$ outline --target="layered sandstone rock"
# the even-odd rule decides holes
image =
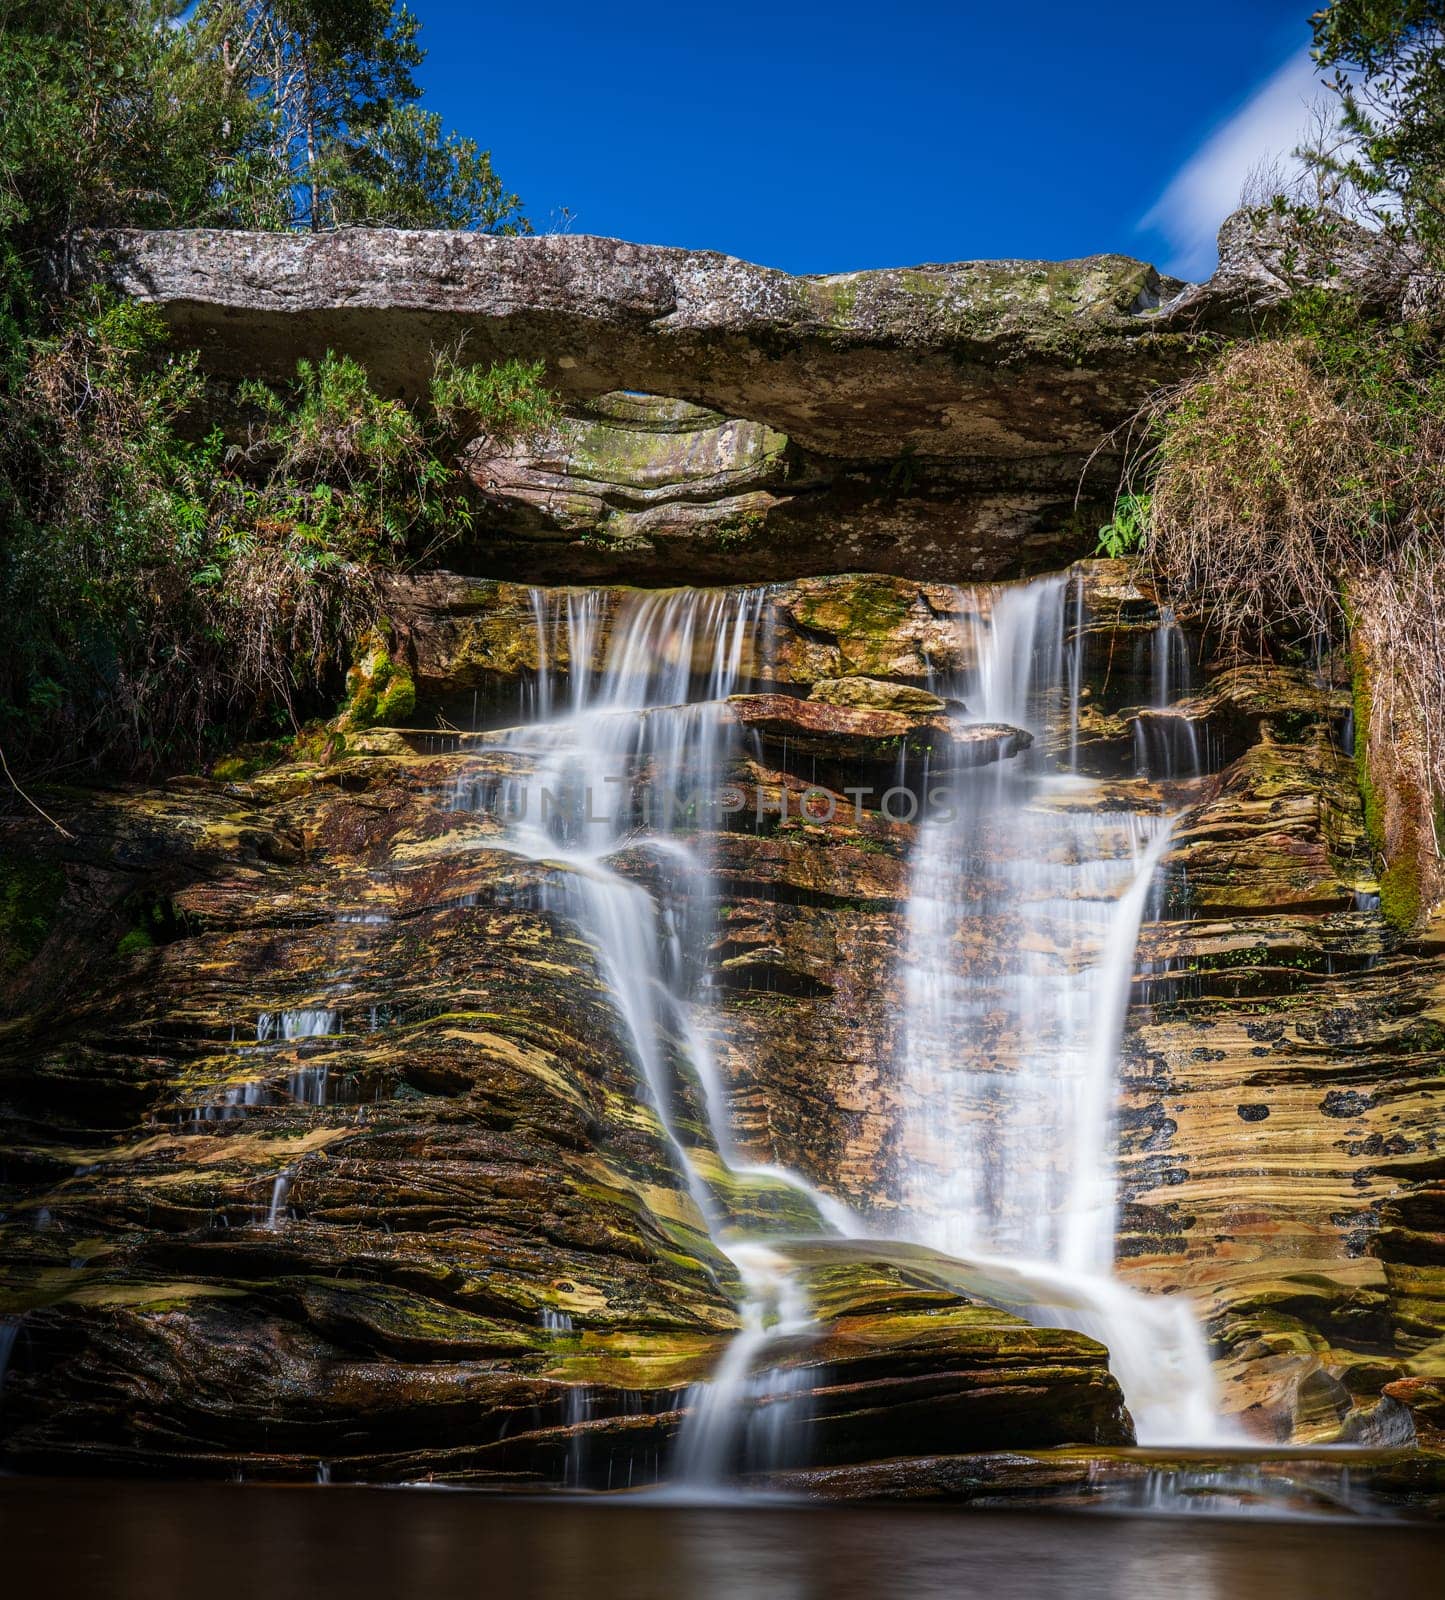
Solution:
[[[476,572],[537,581],[733,581],[854,570],[980,581],[1049,569],[1088,553],[1112,502],[1120,464],[1116,432],[1159,385],[1184,375],[1198,359],[1202,335],[1254,328],[1302,281],[1346,290],[1374,305],[1405,293],[1409,268],[1371,238],[1341,228],[1339,262],[1304,261],[1277,219],[1241,213],[1226,226],[1216,278],[1191,289],[1126,256],[1098,256],[1061,263],[993,260],[802,278],[717,255],[578,236],[530,238],[363,229],[308,235],[193,231],[116,233],[78,241],[69,268],[154,305],[218,380],[289,377],[298,357],[341,351],[361,359],[384,394],[423,395],[434,350],[459,349],[467,360],[542,359],[565,412],[547,437],[470,441],[462,461],[479,494],[479,536],[465,558]]]
[[[309,1476],[324,1459],[338,1476],[529,1484],[650,1480],[674,1449],[690,1382],[712,1370],[736,1323],[737,1278],[708,1236],[678,1156],[638,1081],[593,951],[536,904],[541,865],[498,849],[500,821],[463,798],[524,769],[526,757],[432,724],[439,706],[504,713],[541,672],[568,669],[530,589],[436,574],[395,587],[391,653],[416,686],[420,727],[355,731],[341,760],[230,781],[47,797],[73,842],[32,821],[9,824],[11,1013],[0,1058],[5,1128],[0,1314],[18,1326],[0,1426],[15,1464]],[[1437,1430],[1445,1305],[1436,1081],[1445,1040],[1445,994],[1433,945],[1400,940],[1380,918],[1346,740],[1347,696],[1285,669],[1219,669],[1169,708],[1149,704],[1149,646],[1159,615],[1116,564],[1081,571],[1071,625],[1085,641],[1078,726],[1049,736],[1096,777],[1086,802],[1106,814],[1126,796],[1179,810],[1161,919],[1145,926],[1119,1106],[1121,1271],[1147,1288],[1189,1294],[1210,1320],[1226,1408],[1265,1438],[1393,1443]],[[757,601],[736,715],[759,736],[724,776],[745,802],[714,825],[713,1031],[743,1154],[790,1167],[887,1223],[902,1120],[896,1073],[897,971],[913,826],[870,806],[820,807],[818,761],[882,742],[969,728],[967,715],[923,686],[968,661],[991,595],[867,575],[779,584]],[[808,1493],[973,1495],[1018,1479],[956,1452],[1127,1439],[1104,1351],[1081,1336],[1029,1327],[997,1284],[925,1252],[824,1242],[791,1250],[822,1320],[818,1337],[782,1351],[814,1416]],[[764,1180],[733,1181],[708,1145],[698,1090],[673,1040],[670,1072],[692,1158],[728,1214],[784,1235],[816,1225],[796,1195]],[[1187,721],[1222,770],[1159,785],[1132,775],[1144,716]],[[330,1017],[314,1037],[279,1037],[284,1012]],[[619,867],[658,890],[656,858],[622,852]],[[1038,1492],[1072,1493],[1075,1477],[1022,1472]],[[1138,1481],[1131,1464],[1097,1479]]]
[[[0,1064],[5,1126],[0,1315],[16,1333],[0,1421],[5,1459],[17,1467],[289,1477],[456,1480],[506,1486],[643,1484],[667,1468],[693,1383],[713,1371],[737,1324],[737,1274],[709,1237],[681,1160],[631,1058],[595,954],[562,920],[535,909],[537,878],[551,869],[498,848],[499,820],[465,803],[468,790],[516,767],[509,753],[417,755],[403,738],[398,753],[348,755],[323,768],[289,765],[248,781],[181,780],[159,789],[47,797],[69,839],[36,822],[8,826],[3,860],[44,862],[45,938],[21,958]],[[816,1245],[804,1268],[826,1321],[785,1357],[803,1373],[819,1420],[800,1462],[877,1460],[914,1436],[991,1446],[1125,1441],[1131,1434],[1103,1347],[1071,1332],[1036,1329],[965,1281],[890,1262],[887,1247]],[[784,1184],[728,1176],[710,1147],[698,1090],[677,1041],[669,1041],[671,1092],[694,1162],[725,1212],[763,1228],[810,1231],[818,1221]],[[720,961],[721,982],[747,989],[762,970],[743,945]],[[769,896],[780,874],[739,854],[727,870]],[[808,853],[806,870],[837,887],[843,876]]]

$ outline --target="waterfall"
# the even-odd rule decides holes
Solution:
[[[785,1465],[785,1428],[797,1421],[798,1387],[805,1375],[785,1369],[757,1369],[770,1344],[809,1333],[814,1325],[808,1302],[785,1258],[763,1244],[738,1242],[729,1250],[743,1281],[742,1327],[707,1383],[696,1386],[688,1401],[691,1426],[685,1429],[680,1448],[679,1478],[701,1487],[722,1485],[739,1455],[745,1467],[763,1469]]]
[[[1133,719],[1136,774],[1166,781],[1197,776],[1205,769],[1199,730],[1193,718],[1173,712],[1174,704],[1193,689],[1193,676],[1189,645],[1172,609],[1163,606],[1157,626],[1150,633],[1146,642],[1150,658],[1150,705]]]
[[[1203,1336],[1185,1300],[1144,1297],[1114,1277],[1117,1057],[1128,1003],[1137,935],[1170,825],[1146,800],[1128,810],[1074,771],[1083,645],[1078,619],[1067,642],[1068,580],[1055,577],[997,591],[971,631],[971,665],[936,691],[967,704],[971,716],[1028,728],[1036,742],[1022,757],[955,778],[949,809],[921,823],[913,861],[902,969],[904,1004],[897,1074],[905,1109],[898,1185],[908,1234],[954,1255],[1006,1265],[1027,1289],[1023,1304],[1034,1320],[1076,1327],[1106,1343],[1142,1441],[1200,1443],[1216,1435],[1211,1369]],[[1170,618],[1154,643],[1154,696],[1173,695],[1187,654]],[[960,593],[959,610],[978,618]],[[1068,750],[1062,768],[1050,749]]]
[[[285,1042],[331,1035],[340,1032],[341,1016],[338,1010],[314,1008],[259,1014],[255,1036],[258,1042],[280,1041]],[[301,1068],[287,1077],[287,1094],[295,1104],[322,1106],[326,1104],[328,1071],[325,1065]],[[249,1098],[240,1103],[250,1104]]]
[[[269,1202],[266,1227],[274,1232],[279,1228],[283,1219],[295,1172],[288,1168],[274,1179]]]
[[[904,1107],[900,1197],[910,1235],[951,1254],[981,1260],[1018,1284],[1018,1308],[1043,1324],[1074,1326],[1103,1340],[1144,1438],[1207,1438],[1213,1413],[1207,1352],[1185,1300],[1142,1297],[1112,1276],[1116,1067],[1139,926],[1169,826],[1156,807],[1124,804],[1073,773],[1082,679],[1082,599],[1063,576],[957,599],[958,614],[972,618],[968,666],[931,686],[977,720],[1023,727],[1035,735],[1034,753],[948,778],[950,805],[919,824],[900,966],[904,1006],[897,1080]],[[787,1184],[809,1205],[819,1234],[864,1235],[849,1209],[789,1172],[740,1160],[708,1035],[710,982],[705,951],[716,907],[708,834],[737,733],[720,703],[747,681],[769,680],[769,593],[754,590],[532,591],[537,670],[524,698],[529,721],[485,735],[486,747],[508,754],[509,776],[460,775],[453,804],[494,814],[504,825],[497,844],[537,867],[532,903],[574,929],[591,948],[640,1087],[711,1237],[738,1270],[741,1321],[709,1381],[691,1392],[676,1461],[684,1483],[713,1488],[738,1470],[775,1468],[804,1425],[809,1374],[785,1359],[816,1327],[798,1275],[778,1241],[740,1235],[707,1180],[721,1162],[734,1179]],[[568,1484],[584,1485],[583,1427],[592,1413],[588,1389],[573,1383],[566,1396]],[[678,1111],[674,1086],[679,1062],[696,1081],[705,1127]],[[1163,693],[1179,684],[1183,641],[1161,644]],[[258,1038],[293,1037],[286,1019],[266,1019]],[[549,1332],[568,1327],[559,1313],[542,1313]]]
[[[736,1161],[723,1089],[696,1009],[706,999],[707,977],[701,955],[714,897],[705,829],[736,734],[720,704],[741,682],[749,643],[765,636],[761,625],[765,588],[727,591],[687,590],[626,593],[611,615],[606,591],[532,591],[538,669],[531,697],[535,721],[490,735],[491,745],[530,759],[530,770],[496,785],[460,779],[454,801],[460,808],[493,809],[506,823],[502,846],[545,868],[535,895],[540,908],[572,925],[592,947],[642,1084],[707,1227],[737,1268],[742,1287],[741,1333],[732,1341],[711,1385],[694,1397],[679,1450],[684,1475],[701,1484],[721,1477],[737,1443],[741,1408],[768,1409],[768,1437],[780,1437],[789,1382],[755,1374],[756,1359],[774,1339],[812,1325],[786,1259],[732,1233],[701,1173],[713,1151],[696,1151],[676,1117],[671,1090],[671,1049],[687,1060],[701,1092],[712,1148],[735,1175],[784,1179],[815,1205],[820,1230],[852,1222],[847,1209],[789,1174]],[[612,859],[622,848],[650,853],[665,880],[658,898],[620,872]],[[575,1426],[588,1420],[587,1393],[575,1384],[568,1394],[568,1423]],[[574,1451],[567,1470],[573,1486],[581,1481],[582,1459]],[[565,695],[553,679],[565,664]]]

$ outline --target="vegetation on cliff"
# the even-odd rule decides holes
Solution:
[[[0,583],[10,624],[0,660],[0,746],[16,769],[50,769],[80,760],[148,769],[206,754],[238,731],[287,731],[338,686],[351,640],[373,622],[376,572],[425,557],[469,526],[470,508],[454,460],[461,441],[483,423],[497,436],[549,425],[551,404],[534,365],[471,368],[458,349],[438,356],[430,394],[416,407],[377,394],[359,364],[337,356],[302,364],[284,389],[248,384],[225,398],[226,430],[201,420],[217,413],[193,351],[173,349],[156,312],[70,284],[69,241],[79,229],[130,224],[325,228],[351,222],[529,232],[525,217],[473,142],[449,135],[417,104],[418,20],[391,0],[180,6],[168,0],[5,5],[0,15],[0,88],[9,109],[0,136],[0,403],[8,420],[0,450]]]
[[[1439,876],[1438,796],[1445,794],[1445,643],[1438,620],[1445,584],[1445,402],[1442,196],[1445,192],[1445,57],[1438,4],[1373,5],[1347,0],[1314,17],[1317,60],[1338,70],[1339,124],[1302,154],[1309,184],[1261,200],[1254,221],[1283,242],[1282,267],[1297,283],[1283,316],[1250,339],[1226,343],[1196,375],[1155,397],[1137,419],[1128,491],[1099,542],[1111,554],[1141,548],[1163,594],[1209,620],[1229,655],[1324,654],[1354,636],[1356,674],[1369,669],[1371,681],[1357,735],[1363,747],[1362,771],[1380,817],[1373,840],[1386,856],[1386,908],[1397,925],[1411,925],[1423,907],[1418,879]],[[1384,239],[1404,259],[1403,293],[1383,312],[1315,280],[1315,265]]]

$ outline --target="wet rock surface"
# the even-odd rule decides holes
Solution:
[[[655,1480],[671,1458],[692,1384],[712,1372],[737,1323],[737,1274],[711,1241],[678,1159],[628,1053],[594,952],[559,919],[534,908],[539,865],[500,848],[497,818],[461,804],[464,790],[516,765],[509,752],[417,754],[403,738],[399,753],[349,755],[324,768],[284,766],[246,783],[180,780],[164,788],[48,796],[74,841],[21,821],[6,826],[5,859],[39,856],[58,877],[52,928],[13,997],[0,1063],[4,1124],[0,1313],[13,1336],[0,1421],[6,1461],[24,1470],[105,1470],[308,1478],[323,1461],[336,1477],[604,1487]],[[1128,1436],[1103,1348],[1070,1332],[1038,1330],[960,1289],[934,1286],[921,1309],[898,1284],[894,1303],[840,1290],[826,1340],[794,1352],[831,1423],[810,1438],[808,1461],[868,1459],[895,1449],[921,1417],[987,1445]],[[728,917],[719,978],[746,994],[760,981],[822,995],[836,959],[804,925],[813,950],[757,950]],[[792,865],[761,836],[727,835],[728,873],[771,886],[809,876],[835,894],[846,877],[803,851]],[[698,1088],[675,1041],[668,1071],[690,1141],[707,1142]],[[858,849],[855,888],[875,890],[889,858]],[[851,836],[890,835],[875,821]]]
[[[393,652],[416,687],[416,727],[357,730],[330,766],[282,766],[249,780],[47,795],[73,842],[29,819],[6,822],[0,851],[32,872],[39,928],[8,928],[9,1013],[0,1036],[0,1316],[13,1332],[0,1421],[6,1459],[16,1467],[312,1477],[323,1460],[337,1477],[623,1487],[665,1472],[691,1399],[737,1329],[738,1276],[709,1236],[678,1158],[626,1048],[597,956],[537,896],[548,867],[505,850],[500,819],[461,800],[525,768],[527,756],[436,725],[441,706],[503,727],[542,674],[576,667],[537,629],[536,597],[524,587],[433,573],[396,585]],[[1392,1447],[1437,1437],[1444,1305],[1437,1098],[1445,1014],[1438,950],[1381,922],[1344,739],[1344,698],[1289,671],[1215,670],[1175,705],[1219,770],[1165,782],[1137,775],[1155,610],[1116,564],[1084,568],[1073,625],[1088,642],[1074,742],[1091,805],[1107,816],[1125,792],[1180,813],[1164,868],[1168,891],[1142,935],[1119,1110],[1121,1271],[1142,1286],[1190,1295],[1209,1317],[1226,1407],[1261,1437]],[[915,825],[830,789],[817,763],[956,743],[969,717],[926,687],[936,664],[963,665],[990,598],[885,575],[800,580],[770,589],[740,650],[748,694],[729,703],[743,735],[725,777],[744,804],[711,824],[716,916],[705,948],[716,999],[710,1026],[742,1155],[795,1168],[887,1229],[903,1124],[896,1070],[899,950]],[[1089,1493],[1077,1461],[977,1462],[977,1452],[1126,1444],[1132,1433],[1102,1347],[1082,1335],[1024,1323],[988,1280],[875,1239],[789,1246],[821,1318],[819,1335],[773,1353],[806,1401],[809,1494],[962,1498]],[[666,1066],[690,1148],[708,1153],[702,1093],[674,1039]],[[796,1229],[795,1203],[755,1182],[730,1192],[728,1205]],[[1405,1499],[1439,1495],[1415,1457],[1379,1459]],[[663,894],[657,860],[623,850],[620,869]],[[1137,1486],[1137,1463],[1105,1472]]]

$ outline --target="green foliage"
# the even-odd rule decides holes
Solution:
[[[29,361],[12,388],[4,438],[0,442],[0,587],[10,625],[0,663],[0,736],[11,748],[50,736],[58,754],[79,745],[118,739],[139,747],[175,734],[172,685],[184,682],[196,663],[173,626],[198,621],[189,602],[186,568],[201,558],[219,446],[215,441],[186,442],[175,423],[200,397],[194,356],[166,352],[159,317],[149,308],[92,297],[77,305],[57,334],[28,343]],[[139,725],[145,710],[158,720],[147,730]]]
[[[1347,181],[1374,211],[1377,220],[1398,238],[1419,245],[1437,263],[1445,253],[1445,4],[1440,0],[1336,0],[1313,16],[1314,56],[1321,67],[1335,69],[1334,86],[1340,99],[1345,142],[1338,152],[1313,157],[1315,162]]]
[[[424,59],[418,18],[395,0],[201,0],[185,31],[195,57],[220,73],[230,96],[239,96],[246,114],[234,123],[234,151],[217,176],[217,196],[228,217],[243,226],[327,228],[345,224],[455,228],[514,233],[531,231],[517,196],[506,191],[476,142],[443,132],[439,116],[419,109],[415,71]]]
[[[1118,498],[1112,519],[1099,529],[1095,554],[1118,560],[1139,553],[1146,544],[1150,504],[1150,497],[1146,494],[1125,493]]]
[[[359,363],[333,354],[300,363],[292,383],[242,385],[238,397],[251,418],[244,443],[188,436],[183,424],[202,396],[193,353],[173,354],[154,310],[131,303],[93,300],[55,337],[37,343],[0,454],[0,493],[8,534],[0,556],[0,589],[13,624],[0,663],[0,741],[24,762],[78,753],[125,766],[154,767],[248,729],[295,727],[343,669],[355,638],[376,619],[376,573],[421,559],[471,528],[467,486],[454,466],[459,426],[480,413],[415,408],[377,394]],[[452,359],[441,368],[441,387],[495,405],[507,420],[549,414],[552,403],[531,369],[469,375]],[[398,681],[387,699],[385,717],[401,721],[405,696]]]
[[[492,366],[463,365],[459,348],[437,356],[430,386],[430,399],[440,427],[460,439],[484,436],[497,443],[549,433],[561,418],[555,397],[545,386],[545,363],[527,363],[514,358]]]
[[[377,572],[421,559],[471,526],[469,500],[453,461],[469,427],[511,437],[551,418],[540,369],[513,362],[493,371],[467,367],[454,355],[438,366],[432,405],[413,408],[375,393],[359,364],[339,356],[301,365],[292,384],[244,387],[245,438],[195,434],[206,391],[194,352],[174,352],[154,311],[69,289],[67,243],[78,228],[207,224],[316,228],[352,223],[527,231],[517,198],[502,187],[485,153],[418,107],[419,21],[394,0],[0,0],[0,406],[0,587],[8,622],[0,663],[0,743],[17,769],[85,758],[149,768],[206,751],[224,734],[292,728],[350,656],[350,640],[374,617]]]
[[[490,154],[470,139],[442,131],[440,115],[409,105],[392,109],[364,144],[354,152],[336,179],[333,203],[336,221],[400,228],[444,228],[512,235],[532,232],[531,224],[522,213],[520,197],[508,191],[492,169]]]
[[[185,8],[178,0],[11,0],[0,8],[0,96],[6,111],[0,122],[0,225],[27,261],[36,251],[82,227],[118,225],[173,226],[208,216],[218,167],[227,157],[228,122],[246,112],[214,66],[194,55],[178,22]]]
[[[918,465],[915,446],[911,443],[904,445],[898,456],[889,466],[886,477],[886,488],[888,493],[896,497],[911,495],[917,479]]]
[[[7,856],[0,858],[0,971],[12,973],[33,959],[45,942],[54,924],[65,888],[64,872],[56,865]]]
[[[712,537],[720,550],[740,550],[755,545],[766,530],[766,514],[759,510],[750,510],[736,513],[715,527]]]
[[[296,560],[311,572],[337,567],[349,560],[388,560],[419,535],[431,549],[470,526],[470,513],[454,470],[437,456],[437,437],[424,420],[402,402],[375,394],[364,368],[353,359],[328,353],[320,362],[299,361],[295,382],[277,389],[253,382],[240,385],[237,398],[256,413],[245,458],[268,465],[261,484],[241,489],[242,527],[285,528]]]

